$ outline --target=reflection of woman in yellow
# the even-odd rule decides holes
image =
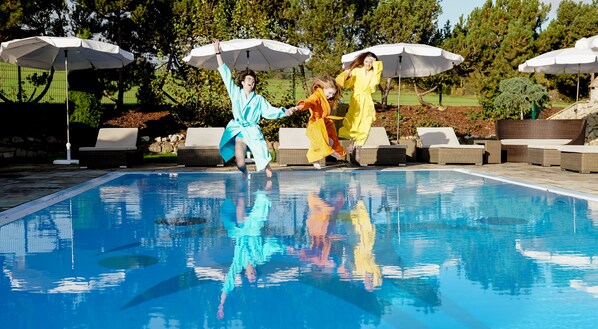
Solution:
[[[375,227],[372,223],[367,209],[363,200],[357,200],[354,206],[349,213],[349,218],[353,227],[354,231],[357,236],[358,240],[353,248],[354,266],[350,271],[342,263],[338,270],[340,277],[347,277],[352,276],[358,278],[363,279],[366,290],[371,291],[382,284],[382,277],[380,268],[376,263],[373,248],[375,241],[376,234]],[[358,188],[357,195],[361,195]]]
[[[228,199],[223,202],[221,209],[221,218],[229,236],[234,240],[234,254],[233,259],[223,285],[217,316],[221,320],[224,316],[224,304],[228,294],[235,288],[235,280],[238,275],[244,272],[249,282],[256,282],[256,266],[268,262],[273,254],[283,251],[281,246],[274,241],[263,238],[261,231],[268,217],[270,211],[271,203],[265,191],[257,191],[255,195],[255,199],[253,207],[247,213],[248,207],[245,192],[240,191],[235,202]],[[268,180],[266,188],[267,191],[272,183]]]
[[[372,95],[380,81],[383,66],[382,62],[377,60],[377,56],[370,52],[364,52],[356,57],[350,65],[348,69],[339,74],[336,79],[337,84],[344,88],[353,90],[348,111],[343,121],[343,125],[339,130],[339,137],[352,140],[349,151],[351,153],[356,146],[355,160],[359,161],[359,150],[364,144],[368,137],[371,125],[375,119],[375,109]]]
[[[372,225],[368,212],[363,200],[359,200],[351,212],[350,217],[354,228],[359,237],[359,241],[354,248],[354,254],[355,268],[352,273],[363,278],[366,290],[372,290],[382,284],[381,272],[379,266],[376,264],[373,249],[376,234],[374,225]]]

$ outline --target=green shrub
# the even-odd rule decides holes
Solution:
[[[501,116],[508,118],[513,118],[518,116],[522,119],[531,115],[532,109],[532,104],[535,103],[540,111],[542,110],[549,99],[548,93],[545,87],[537,84],[532,83],[528,78],[518,78],[505,79],[500,82],[500,94],[494,100],[494,108],[499,111]]]
[[[69,91],[69,103],[73,104],[72,109],[72,114],[70,117],[70,122],[75,122],[83,124],[93,128],[99,128],[101,123],[102,116],[100,100],[93,94],[85,91]]]

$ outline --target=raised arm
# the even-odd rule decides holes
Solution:
[[[218,64],[218,66],[222,66],[224,63],[221,55],[220,40],[216,38],[214,38],[213,41],[214,49],[216,56]]]

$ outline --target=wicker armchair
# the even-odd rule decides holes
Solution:
[[[363,147],[361,147],[359,165],[363,166],[374,165],[393,165],[404,166],[406,163],[406,155],[407,145],[391,145],[384,127],[371,127],[368,137]]]
[[[310,142],[306,135],[306,128],[280,128],[279,133],[279,144],[276,156],[277,161],[281,166],[294,165],[311,165],[307,158],[307,152],[310,146]],[[319,163],[321,167],[325,167],[325,159],[321,159]]]
[[[142,163],[143,159],[143,154],[142,150],[137,148],[137,144],[138,128],[101,128],[98,133],[98,136],[94,147],[79,147],[80,166],[84,168],[101,168],[118,167],[125,168],[129,166]]]
[[[483,145],[461,145],[452,127],[441,127],[437,128],[427,127],[418,127],[417,131],[422,146],[417,149],[419,159],[425,162],[443,164],[469,164],[482,165],[483,161],[483,155],[485,149]]]
[[[195,127],[193,128],[188,128],[184,146],[179,146],[177,152],[177,162],[179,166],[224,166],[224,161],[220,154],[219,144],[225,129],[222,127]]]

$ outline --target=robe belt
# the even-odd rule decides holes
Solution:
[[[243,127],[249,127],[254,125],[245,121],[237,120],[236,118],[235,122],[239,125]]]

